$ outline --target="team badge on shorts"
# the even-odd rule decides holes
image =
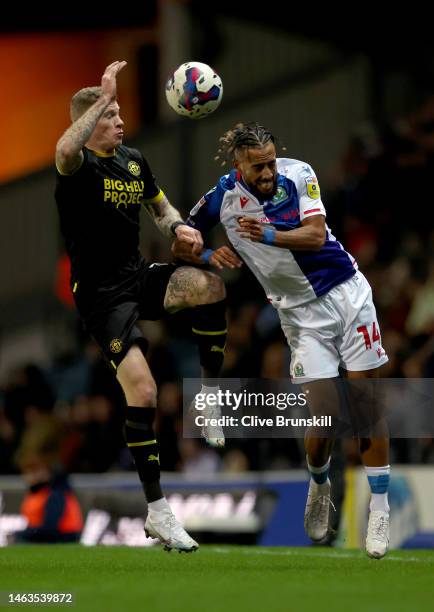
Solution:
[[[123,347],[123,344],[121,340],[117,338],[115,338],[111,341],[110,346],[110,348],[111,352],[116,353],[116,354],[121,352]]]
[[[294,366],[294,376],[296,377],[300,377],[305,376],[303,366],[300,362],[297,362]]]
[[[307,192],[309,197],[313,199],[319,199],[320,197],[320,190],[317,178],[315,177],[310,177],[306,179],[305,179],[307,187]]]
[[[129,161],[128,164],[128,169],[129,171],[132,175],[137,177],[140,176],[141,172],[141,170],[140,166],[137,162],[133,161]]]

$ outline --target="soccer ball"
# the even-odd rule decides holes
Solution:
[[[165,90],[168,103],[178,114],[193,119],[198,119],[203,118],[215,111],[221,101],[223,93],[223,87],[221,79],[218,75],[211,67],[206,64],[198,62],[187,62],[178,67],[173,74],[167,81]]]

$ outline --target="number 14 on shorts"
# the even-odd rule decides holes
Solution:
[[[379,331],[378,331],[376,322],[374,321],[372,324],[362,325],[357,328],[357,333],[363,334],[365,345],[366,350],[372,349],[372,343],[381,343],[381,337]],[[369,334],[371,330],[371,335]]]

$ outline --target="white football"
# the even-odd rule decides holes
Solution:
[[[198,119],[203,118],[216,110],[221,101],[223,93],[223,87],[221,79],[217,73],[208,65],[200,62],[191,61],[183,64],[177,68],[171,77],[167,80],[165,90],[168,103],[178,114],[193,119]]]

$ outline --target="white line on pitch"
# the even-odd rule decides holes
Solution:
[[[338,559],[343,558],[358,558],[365,559],[361,552],[359,557],[353,554],[337,551],[334,553],[322,552],[318,553],[313,551],[299,551],[293,550],[277,551],[256,549],[252,548],[253,549],[237,549],[237,551],[247,555],[262,555],[285,556],[309,556],[319,558],[321,557]],[[425,561],[430,563],[434,561],[434,559],[428,558],[424,559],[413,557],[403,557],[389,554],[385,558],[385,560],[411,562],[420,562]],[[212,551],[222,554],[229,554],[234,551],[228,548],[212,547]]]

